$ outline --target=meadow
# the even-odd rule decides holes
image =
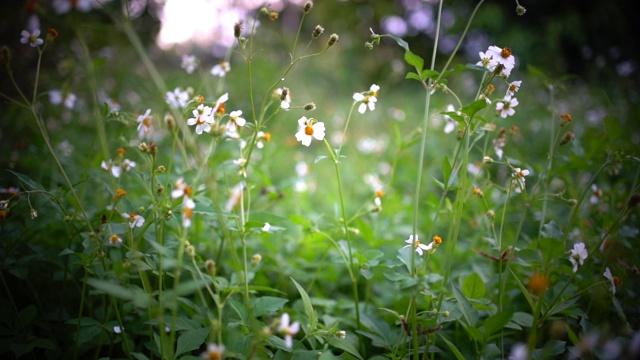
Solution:
[[[479,1],[467,5],[452,27],[448,1],[431,1],[433,40],[429,45],[386,32],[382,28],[320,23],[331,10],[321,1],[251,9],[225,29],[233,44],[217,55],[197,47],[176,51],[160,49],[154,40],[159,24],[126,1],[28,1],[23,11],[30,24],[9,35],[0,52],[0,153],[0,356],[9,359],[528,359],[620,359],[640,357],[639,239],[640,162],[634,105],[618,88],[595,84],[571,74],[558,74],[531,55],[523,66],[518,45],[487,38],[472,58],[462,53],[470,35],[486,22],[484,10],[499,7],[524,19],[531,11],[516,1],[508,4]],[[343,10],[345,20],[363,16]]]

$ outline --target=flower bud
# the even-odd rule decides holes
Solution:
[[[251,261],[252,265],[256,266],[256,265],[260,264],[261,260],[262,260],[262,256],[259,254],[254,254],[251,259]]]
[[[270,12],[269,15],[270,20],[273,21],[277,20],[279,17],[279,13],[275,12]]]
[[[368,50],[373,50],[374,47],[372,43],[368,42],[365,42],[365,49]]]
[[[562,127],[566,125],[568,123],[572,121],[572,117],[570,114],[566,113],[561,115],[561,121],[560,126]]]
[[[323,33],[325,29],[322,26],[318,25],[317,25],[314,30],[312,34],[312,36],[314,39],[318,37]]]
[[[316,109],[316,107],[315,103],[311,102],[308,103],[304,105],[304,110],[307,111],[312,111]]]
[[[520,16],[524,15],[526,13],[526,9],[523,6],[519,5],[516,8],[516,13]]]
[[[48,42],[52,41],[57,38],[59,34],[58,31],[54,28],[50,28],[47,30],[46,39]]]
[[[165,166],[163,165],[161,165],[157,167],[157,172],[160,173],[164,173],[166,170]]]
[[[36,210],[32,208],[30,211],[30,215],[31,219],[34,219],[38,217],[38,214]]]
[[[560,143],[561,146],[566,144],[571,141],[574,140],[575,136],[572,132],[569,131],[564,134]]]
[[[484,156],[483,159],[483,163],[488,164],[490,164],[494,162],[494,161],[491,157],[487,156]]]
[[[159,195],[163,194],[164,190],[164,186],[162,184],[158,184],[158,187],[157,185],[156,191],[157,195]]]
[[[307,1],[304,6],[303,8],[303,12],[304,14],[308,14],[311,10],[313,7],[313,2],[311,1]]]
[[[346,331],[342,330],[341,329],[338,333],[338,337],[341,339],[345,339],[346,337]]]
[[[194,257],[196,253],[195,248],[193,245],[187,245],[185,249],[186,254],[190,256],[190,257]]]
[[[216,264],[214,260],[209,259],[205,261],[205,267],[207,271],[210,275],[215,275],[216,271]]]
[[[332,46],[339,41],[339,36],[335,33],[331,35],[328,41],[328,46],[330,47]]]

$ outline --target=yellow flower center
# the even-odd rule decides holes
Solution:
[[[115,244],[119,243],[120,239],[120,237],[114,234],[110,236],[110,240],[111,244]]]
[[[306,125],[305,129],[304,130],[305,134],[309,136],[313,135],[314,134],[314,130],[312,126],[310,125]]]
[[[501,56],[506,59],[512,55],[512,52],[510,48],[506,48],[506,47],[501,50]]]
[[[438,245],[440,245],[442,242],[442,238],[437,235],[433,237],[433,241]]]

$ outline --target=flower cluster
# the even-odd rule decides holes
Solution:
[[[411,247],[415,249],[415,250],[419,255],[423,255],[425,251],[431,254],[435,252],[437,248],[442,242],[442,238],[437,235],[433,236],[433,241],[427,245],[422,244],[419,239],[417,235],[410,235],[409,239],[405,240],[408,245],[404,246],[403,248]]]
[[[361,102],[358,108],[358,112],[361,114],[365,113],[368,108],[371,111],[375,110],[375,106],[377,101],[378,92],[380,89],[379,85],[374,84],[370,86],[369,91],[358,93],[354,93],[353,100],[357,102]]]
[[[505,79],[508,78],[515,65],[515,59],[510,48],[500,48],[496,46],[490,46],[486,52],[479,52],[480,61],[475,64],[485,68],[494,74]],[[512,81],[508,86],[505,96],[496,102],[496,112],[503,118],[515,115],[515,107],[519,104],[518,99],[514,97],[516,92],[520,89],[522,81]],[[489,83],[489,92],[492,92],[495,87]],[[491,103],[486,93],[483,96],[487,102]]]
[[[118,156],[115,161],[110,159],[106,161],[103,160],[101,163],[101,168],[105,171],[111,173],[112,177],[118,178],[122,175],[123,171],[128,171],[133,168],[137,166],[136,162],[132,161],[128,159],[124,158],[125,150],[121,148],[118,151]]]

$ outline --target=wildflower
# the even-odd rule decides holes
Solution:
[[[152,123],[151,109],[147,109],[145,113],[137,117],[138,126],[137,129],[139,138],[141,139],[145,138],[149,138],[153,130]]]
[[[275,92],[280,99],[281,103],[280,107],[285,110],[289,109],[291,105],[292,97],[291,93],[289,89],[285,87],[281,88],[279,88],[275,90]]]
[[[92,9],[94,2],[93,0],[53,0],[53,4],[54,9],[57,14],[62,14],[70,12],[74,8],[81,12],[88,12]]]
[[[323,140],[325,136],[325,126],[323,122],[318,122],[315,118],[308,119],[303,116],[298,121],[299,129],[295,136],[297,141],[301,141],[302,145],[309,147],[313,137],[317,140]]]
[[[487,51],[487,55],[492,55],[493,60],[497,61],[498,65],[502,65],[503,69],[501,75],[509,76],[511,71],[515,66],[515,59],[510,48],[500,48],[496,46],[490,46]]]
[[[256,143],[256,147],[261,150],[264,146],[264,142],[269,142],[271,138],[271,134],[267,132],[259,131],[257,135]]]
[[[140,227],[145,223],[145,219],[141,216],[134,212],[126,213],[127,212],[120,214],[126,219],[128,219],[130,228],[139,227]]]
[[[304,14],[308,14],[311,10],[313,7],[313,2],[311,1],[307,1],[304,6],[303,9]]]
[[[498,112],[502,118],[506,118],[508,116],[513,116],[515,113],[514,107],[516,107],[519,103],[517,99],[510,96],[506,96],[503,100],[498,101],[496,104],[496,112]]]
[[[448,115],[444,114],[444,118],[446,122],[444,129],[445,134],[448,134],[455,130],[458,124],[457,121],[452,118]],[[453,112],[455,111],[455,107],[451,104],[449,104],[446,109],[446,112]]]
[[[498,63],[495,59],[494,61],[492,54],[487,51],[486,53],[482,52],[479,52],[480,62],[479,60],[476,64],[477,66],[481,66],[491,71],[493,71],[498,64]]]
[[[427,251],[431,249],[427,245],[421,244],[416,234],[415,239],[414,241],[414,235],[410,235],[409,239],[405,240],[405,241],[408,245],[404,246],[403,248],[409,247],[413,247],[415,250],[419,255],[423,255],[423,250]]]
[[[42,45],[44,42],[44,40],[39,38],[40,34],[40,30],[39,29],[35,29],[31,32],[27,31],[28,30],[23,30],[21,33],[22,39],[21,37],[20,41],[23,45],[28,43],[31,47],[36,47]]]
[[[259,254],[254,254],[251,259],[251,261],[252,265],[256,266],[259,265],[262,259],[262,256]]]
[[[114,333],[119,334],[121,334],[124,329],[122,328],[124,327],[118,326],[114,326],[113,329]]]
[[[216,101],[215,105],[212,109],[212,116],[216,114],[220,114],[221,115],[225,113],[225,104],[229,97],[228,98],[228,93],[221,95]]]
[[[52,104],[57,105],[63,104],[67,109],[73,109],[77,97],[74,93],[68,92],[65,94],[60,90],[55,90],[49,91],[49,99]]]
[[[569,142],[574,140],[575,139],[575,135],[571,131],[567,131],[562,137],[560,144],[561,146],[566,144]]]
[[[176,87],[173,92],[167,91],[165,98],[166,103],[173,109],[178,109],[182,108],[186,105],[189,100],[189,92],[185,90],[186,91],[182,91],[179,87]]]
[[[566,125],[566,124],[571,122],[572,121],[572,117],[570,114],[566,113],[565,113],[561,115],[561,121],[560,126],[562,127]]]
[[[530,276],[529,281],[527,286],[533,294],[538,295],[542,294],[546,291],[549,284],[549,278],[543,273],[535,273]]]
[[[188,125],[196,125],[196,133],[199,135],[205,132],[211,132],[211,124],[214,123],[213,112],[212,108],[201,103],[197,108],[192,111],[193,117],[188,119],[187,122]]]
[[[484,156],[483,159],[483,163],[488,164],[490,164],[494,162],[494,161],[491,157],[487,156]]]
[[[573,248],[570,252],[570,256],[569,259],[573,265],[573,273],[577,272],[578,268],[584,264],[584,260],[587,258],[588,254],[584,242],[581,242],[574,244]]]
[[[174,185],[174,189],[171,193],[172,200],[173,199],[175,199],[183,197],[190,197],[192,194],[192,188],[184,182],[183,178],[181,177],[175,181]]]
[[[328,41],[328,46],[330,47],[332,46],[339,41],[339,36],[335,33],[331,35]]]
[[[210,72],[213,76],[223,77],[229,72],[231,68],[229,62],[225,61],[213,66]]]
[[[477,187],[475,187],[472,189],[472,193],[474,196],[482,198],[484,195],[481,189]]]
[[[262,231],[265,232],[269,232],[271,228],[271,226],[267,221],[262,228]]]
[[[613,276],[611,272],[609,267],[608,266],[603,274],[609,281],[610,281],[611,285],[610,289],[615,296],[616,291],[616,287],[620,285],[622,282],[620,278],[616,276]]]
[[[135,162],[128,159],[124,159],[122,164],[122,168],[124,171],[128,171],[132,168],[136,167],[137,164]]]
[[[106,171],[111,173],[113,177],[118,178],[120,177],[122,173],[122,169],[120,166],[114,165],[111,159],[107,161],[102,160],[101,164],[101,168]]]
[[[526,344],[520,343],[516,343],[511,349],[510,354],[508,358],[508,360],[525,360],[529,359],[528,348]]]
[[[9,200],[0,200],[0,210],[5,210],[8,206],[10,202]]]
[[[207,347],[207,351],[202,354],[200,358],[207,360],[219,360],[223,358],[223,355],[225,348],[223,345],[218,345],[214,343],[210,343]]]
[[[516,13],[520,16],[524,15],[526,12],[526,8],[518,4],[516,8]]]
[[[347,335],[346,332],[347,331],[341,330],[339,331],[338,332],[338,337],[341,339],[345,339]]]
[[[285,345],[289,348],[291,348],[293,344],[292,336],[296,335],[300,328],[300,324],[297,322],[290,324],[290,318],[288,313],[283,313],[280,319],[279,331],[284,334]]]
[[[231,211],[237,205],[241,198],[246,185],[244,182],[240,182],[230,189],[230,192],[229,197],[226,203],[225,208],[226,211]]]
[[[512,174],[512,178],[515,183],[516,187],[515,189],[518,193],[525,189],[525,176],[527,176],[531,173],[526,169],[522,170],[521,168],[515,168],[513,173]]]
[[[109,244],[115,246],[122,244],[123,241],[121,237],[115,234],[111,234],[109,238]]]
[[[320,36],[325,30],[322,26],[318,25],[317,25],[314,30],[312,34],[312,36],[314,39]]]
[[[184,197],[183,201],[183,205],[182,220],[183,227],[187,228],[190,227],[192,222],[191,219],[193,215],[193,210],[195,207],[195,203],[192,199],[188,197]]]
[[[30,211],[30,215],[31,219],[34,219],[38,217],[38,213],[35,209],[31,208]]]
[[[510,83],[506,94],[508,96],[514,96],[515,94],[519,89],[521,85],[522,81],[514,81]]]
[[[241,127],[245,125],[247,121],[243,118],[239,116],[241,116],[243,112],[240,110],[235,110],[237,111],[232,111],[229,115],[230,119],[227,125],[227,130],[233,132],[237,132],[237,127]]]
[[[190,74],[194,72],[198,64],[195,55],[183,55],[181,59],[181,67],[186,70],[188,74]]]
[[[592,192],[592,194],[590,198],[590,203],[594,204],[599,202],[603,194],[601,189],[595,184],[592,184],[591,188]]]
[[[359,113],[363,114],[366,112],[367,108],[371,111],[375,110],[375,105],[377,101],[378,92],[380,88],[377,84],[372,84],[369,91],[362,93],[354,93],[353,98],[356,102],[362,102],[359,107],[358,110]]]

